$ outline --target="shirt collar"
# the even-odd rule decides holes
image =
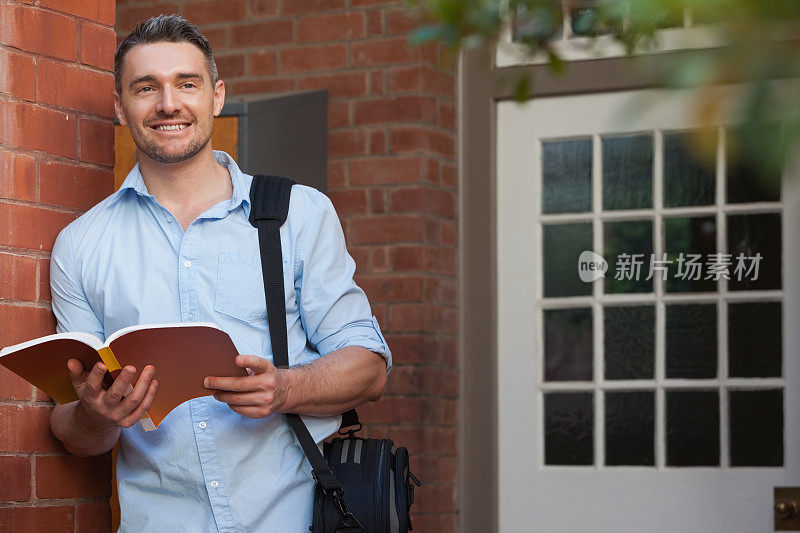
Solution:
[[[232,181],[233,191],[230,203],[228,209],[229,213],[243,204],[244,214],[248,218],[250,208],[249,189],[245,174],[241,171],[236,163],[230,155],[223,151],[212,150],[212,154],[216,162],[228,169]],[[147,188],[140,170],[138,161],[133,168],[128,174],[120,188],[120,192],[126,189],[133,189],[138,195],[149,197],[151,196]]]

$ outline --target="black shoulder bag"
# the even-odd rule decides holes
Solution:
[[[420,484],[409,470],[409,455],[405,447],[395,448],[390,439],[366,439],[354,436],[361,427],[355,410],[342,414],[342,428],[358,426],[355,430],[346,431],[347,436],[324,444],[324,457],[298,414],[285,415],[312,468],[312,475],[317,484],[314,503],[312,533],[404,533],[412,529],[409,513],[414,497],[414,483]],[[281,245],[279,230],[288,215],[290,195],[294,181],[276,176],[256,175],[253,180],[250,192],[251,209],[249,221],[258,231],[274,366],[282,368],[289,368]]]

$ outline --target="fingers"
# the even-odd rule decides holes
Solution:
[[[236,392],[216,391],[213,395],[216,400],[231,405],[255,405],[270,404],[274,397],[274,393],[261,391],[245,392],[240,393]]]
[[[272,411],[266,408],[260,406],[246,405],[248,406],[230,405],[228,406],[235,412],[241,415],[249,418],[256,419],[265,418],[271,414],[272,414]]]
[[[135,368],[131,366],[125,366],[115,380],[112,386],[108,389],[103,397],[103,403],[109,407],[115,407],[130,390],[130,384],[136,372]]]
[[[80,360],[72,358],[67,361],[67,366],[70,377],[74,379],[80,378],[85,372],[83,364]]]
[[[157,391],[158,387],[158,380],[152,380],[147,387],[145,395],[134,410],[120,421],[119,424],[124,427],[129,427],[137,423],[145,414],[150,407]],[[137,382],[137,387],[139,386],[139,382]]]
[[[143,370],[138,379],[136,384],[130,392],[126,394],[121,405],[130,411],[138,406],[148,391],[149,386],[154,375],[155,369],[152,365],[147,365]]]
[[[93,397],[98,396],[103,391],[102,386],[103,378],[107,370],[106,366],[102,362],[98,362],[94,366],[86,378],[86,393]]]
[[[238,355],[235,360],[235,364],[240,367],[252,369],[255,375],[267,372],[275,368],[269,360],[253,355]]]

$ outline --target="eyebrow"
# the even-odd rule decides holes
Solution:
[[[190,79],[202,81],[202,77],[200,74],[189,72],[181,72],[176,75],[176,78],[182,80]],[[131,81],[129,87],[133,87],[139,83],[156,81],[156,77],[150,74],[141,76]]]

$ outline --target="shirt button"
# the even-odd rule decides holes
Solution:
[[[210,484],[212,488],[217,488],[219,484],[217,481],[212,481]]]
[[[191,265],[191,261],[187,260],[182,264],[187,268],[189,268]]]
[[[198,425],[199,428],[202,429],[206,428],[206,422],[200,422]]]
[[[193,320],[194,315],[191,313],[190,313],[187,315],[187,319],[191,320],[192,318]]]

